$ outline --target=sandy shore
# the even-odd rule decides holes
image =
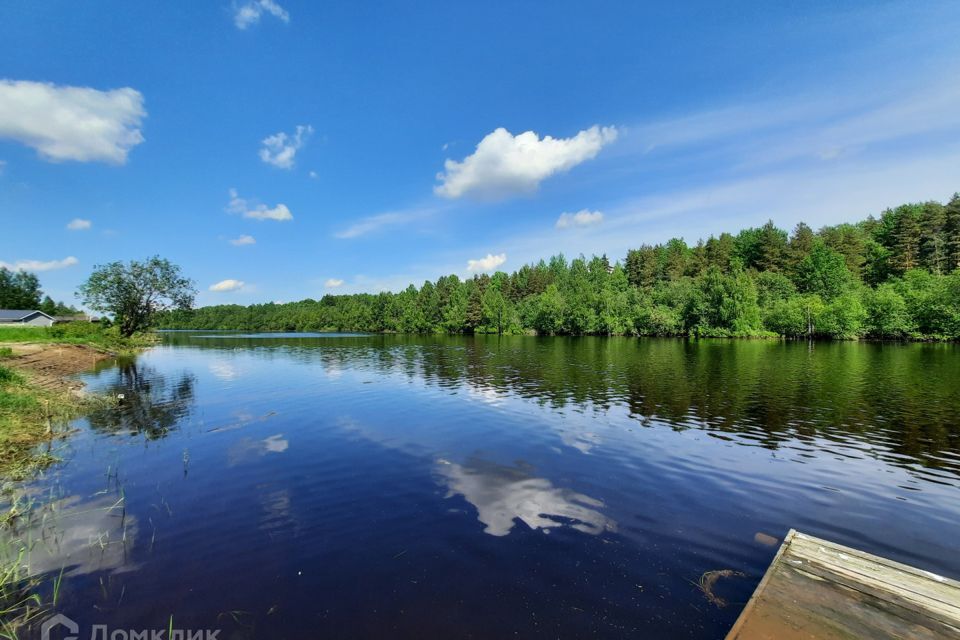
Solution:
[[[29,376],[32,386],[51,391],[61,390],[77,392],[83,388],[83,383],[69,376],[90,370],[100,361],[115,358],[114,354],[84,345],[36,343],[6,343],[0,346],[9,347],[13,352],[13,357],[4,360],[3,364],[22,372]]]

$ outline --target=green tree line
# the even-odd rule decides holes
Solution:
[[[39,310],[52,316],[61,315],[70,315],[79,313],[76,309],[61,302],[56,302],[48,295],[44,295],[38,278],[35,274],[24,271],[12,271],[4,267],[0,267],[0,309]]]
[[[802,222],[789,232],[772,224],[720,235],[690,246],[679,238],[630,250],[622,261],[611,263],[606,256],[568,260],[562,255],[524,266],[512,273],[499,272],[463,280],[452,274],[396,293],[333,295],[284,304],[222,305],[166,312],[158,317],[159,327],[174,329],[273,330],[299,331],[324,330],[419,333],[535,333],[543,335],[750,336],[909,339],[960,339],[960,197],[957,193],[946,205],[935,201],[903,205],[855,224],[828,226],[816,231]]]

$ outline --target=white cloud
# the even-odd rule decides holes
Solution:
[[[253,236],[244,234],[234,239],[230,239],[230,243],[235,246],[241,246],[252,245],[257,242]]]
[[[265,220],[288,221],[293,219],[292,214],[285,204],[281,203],[272,208],[270,208],[263,204],[257,203],[252,208],[246,199],[240,197],[236,189],[229,189],[230,201],[227,207],[228,212],[241,215],[246,218],[261,220]]]
[[[596,156],[604,145],[616,140],[618,133],[615,127],[600,127],[595,125],[571,138],[540,137],[531,130],[515,136],[502,127],[482,138],[475,151],[461,162],[448,159],[444,165],[445,171],[436,176],[443,183],[434,187],[435,194],[449,198],[458,198],[470,193],[483,199],[492,199],[535,192],[543,180],[557,173],[564,172]]]
[[[274,16],[283,22],[288,23],[290,18],[289,13],[282,7],[272,0],[250,0],[242,4],[235,5],[234,22],[236,27],[243,30],[259,22],[263,14],[267,13]]]
[[[335,233],[335,237],[342,239],[348,239],[358,237],[373,232],[383,226],[403,222],[403,218],[401,214],[397,213],[384,213],[362,219],[362,220],[339,232]]]
[[[324,286],[328,288],[336,288],[341,286],[345,283],[343,279],[330,278],[325,281]]]
[[[89,220],[79,218],[75,218],[66,225],[66,229],[75,231],[82,230],[89,230],[92,226],[92,222]]]
[[[555,225],[557,229],[564,229],[572,227],[583,227],[596,225],[601,223],[604,218],[604,214],[599,211],[590,211],[585,208],[575,213],[562,213],[557,220]]]
[[[259,155],[262,161],[282,169],[293,169],[296,152],[304,146],[308,137],[314,132],[311,125],[298,125],[294,134],[289,135],[281,131],[262,140],[263,147],[259,150]]]
[[[335,238],[350,239],[362,236],[377,231],[383,227],[388,226],[408,224],[429,217],[446,209],[446,207],[413,207],[406,209],[402,209],[369,216],[334,234]]]
[[[467,266],[467,270],[473,272],[478,271],[483,272],[492,270],[506,262],[507,257],[505,253],[494,255],[488,253],[485,258],[474,260],[468,260]]]
[[[244,281],[233,279],[226,279],[214,284],[209,287],[209,290],[215,292],[228,292],[237,291],[243,288],[245,285]]]
[[[79,260],[71,255],[61,260],[42,261],[36,260],[19,260],[13,263],[0,261],[0,267],[15,271],[21,271],[19,270],[34,272],[55,270],[70,267],[78,264]]]
[[[674,160],[685,162],[706,158],[715,165],[740,170],[792,162],[828,162],[861,154],[874,155],[884,147],[919,139],[923,135],[946,139],[960,127],[960,88],[923,78],[918,81],[887,80],[881,89],[855,81],[845,82],[843,87],[832,87],[827,90],[775,99],[759,100],[630,127],[618,151],[625,153],[643,152],[634,159],[634,166],[640,168],[643,154],[651,164],[663,165]]]
[[[50,161],[101,161],[116,164],[125,164],[129,150],[144,141],[139,127],[146,113],[142,94],[131,88],[102,91],[86,87],[58,86],[51,83],[24,81],[0,80],[0,138],[12,139],[37,150],[42,157]]]
[[[318,173],[315,171],[311,170],[309,173],[309,177],[312,179],[318,179],[319,177]]]

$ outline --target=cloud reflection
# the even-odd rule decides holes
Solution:
[[[289,448],[289,441],[283,437],[283,434],[275,434],[261,440],[257,440],[250,438],[243,438],[238,441],[229,448],[227,453],[229,464],[233,466],[247,460],[264,456],[270,453],[283,453]]]
[[[74,495],[44,504],[42,515],[31,518],[25,529],[18,532],[21,539],[34,541],[25,559],[30,576],[63,570],[65,576],[73,576],[102,571],[117,571],[130,568],[127,555],[138,535],[137,517],[126,514],[121,501],[113,497],[103,496],[90,500]]]
[[[573,491],[556,487],[547,479],[534,477],[522,466],[510,467],[472,458],[464,465],[440,459],[436,470],[449,490],[447,497],[461,495],[478,509],[478,518],[485,526],[484,532],[496,536],[506,536],[511,532],[518,519],[533,529],[547,530],[565,526],[594,535],[616,529],[616,523],[598,510],[604,506],[601,501]]]
[[[217,360],[209,363],[208,368],[213,375],[218,378],[225,381],[234,381],[238,376],[238,372],[233,364],[225,360]]]

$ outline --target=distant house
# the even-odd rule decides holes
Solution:
[[[0,327],[11,326],[39,326],[48,327],[53,325],[55,321],[54,318],[43,312],[38,310],[6,310],[0,309]]]

